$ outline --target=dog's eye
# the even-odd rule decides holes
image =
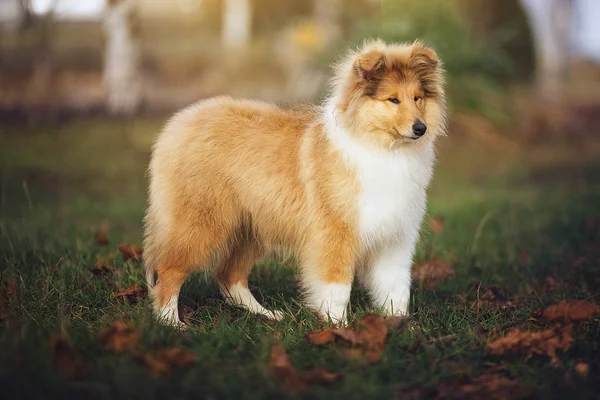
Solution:
[[[418,102],[421,98],[419,96],[415,96],[414,99],[415,102]]]
[[[399,104],[400,103],[399,99],[395,98],[391,97],[393,98],[388,98],[387,100],[395,104]]]

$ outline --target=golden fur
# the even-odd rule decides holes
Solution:
[[[181,285],[191,272],[204,269],[216,260],[215,276],[226,297],[231,286],[247,288],[247,278],[253,265],[266,251],[288,249],[298,258],[304,283],[310,293],[312,282],[350,284],[358,267],[375,250],[362,239],[357,224],[357,197],[361,189],[360,181],[328,137],[323,107],[287,110],[261,102],[218,97],[196,103],[175,115],[167,124],[155,144],[149,168],[149,206],[145,220],[144,260],[158,315],[172,299],[176,301]],[[336,67],[329,102],[336,107],[335,121],[349,131],[367,151],[393,152],[397,148],[418,153],[433,143],[436,136],[444,132],[445,108],[441,63],[434,51],[417,42],[411,45],[389,45],[376,41],[365,44],[359,51],[351,53]],[[415,141],[410,128],[417,119],[427,124],[427,134]],[[174,309],[169,315],[162,313],[167,322],[180,323]],[[309,302],[310,306],[326,317],[328,310]],[[389,98],[397,98],[400,104],[393,103]]]

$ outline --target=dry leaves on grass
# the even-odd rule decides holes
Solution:
[[[4,280],[0,286],[0,320],[6,320],[14,318],[16,316],[14,311],[17,309],[21,296],[21,292],[19,287],[14,281],[10,280]]]
[[[107,275],[108,273],[112,272],[112,268],[108,263],[107,261],[101,258],[97,258],[95,264],[87,269],[92,273],[97,276]]]
[[[118,352],[123,352],[130,351],[137,347],[141,337],[141,335],[139,331],[122,321],[117,321],[117,322],[101,331],[99,336],[101,344],[104,348]]]
[[[441,384],[438,388],[438,399],[461,399],[465,398],[472,399],[499,400],[520,399],[528,397],[531,393],[528,389],[519,386],[517,382],[511,379],[495,373],[483,373],[485,374],[471,380],[470,382],[461,384],[455,381],[450,381]]]
[[[134,353],[134,358],[140,362],[149,374],[156,378],[167,376],[169,376],[173,369],[186,367],[196,361],[196,357],[195,354],[176,348],[171,348],[158,351],[154,354],[138,352]]]
[[[285,350],[284,346],[280,344],[276,344],[272,346],[269,361],[272,375],[276,379],[282,380],[286,386],[299,390],[305,389],[309,383],[329,383],[337,379],[339,375],[321,368],[316,369],[303,373],[298,372],[291,362],[288,355]]]
[[[157,378],[170,375],[171,371],[176,368],[183,368],[194,362],[196,358],[194,354],[178,348],[165,349],[159,350],[153,353],[142,352],[139,345],[141,337],[140,331],[122,321],[119,321],[101,331],[99,335],[101,344],[106,349],[121,353],[129,353],[134,359],[138,361],[149,374]]]
[[[60,332],[50,338],[50,348],[52,360],[55,367],[68,378],[75,378],[81,376],[84,370],[83,363],[80,356],[75,350],[69,340]]]
[[[470,305],[470,309],[475,310],[478,314],[482,308],[495,308],[503,310],[511,309],[515,307],[514,303],[510,301],[509,297],[501,288],[494,286],[489,287],[482,290],[480,286],[476,284],[471,286],[477,290],[477,297]]]
[[[117,244],[117,248],[121,253],[124,260],[131,260],[140,262],[142,259],[143,249],[138,246],[131,244]]]
[[[322,345],[334,341],[336,337],[346,341],[352,344],[353,348],[346,352],[347,355],[360,357],[365,359],[370,363],[378,362],[381,358],[385,350],[385,346],[388,329],[388,325],[384,318],[374,315],[367,315],[359,321],[359,328],[355,330],[347,328],[343,328],[331,329],[320,332],[311,333],[307,335],[307,339],[313,344]]]
[[[414,279],[418,281],[420,285],[430,289],[435,287],[442,279],[455,275],[455,271],[448,262],[442,259],[431,259],[416,266],[413,270],[412,275]]]
[[[440,217],[436,218],[433,218],[428,221],[428,226],[429,226],[433,233],[437,234],[444,230],[444,218]]]
[[[140,300],[142,298],[146,297],[147,293],[147,289],[138,285],[133,286],[116,293],[115,292],[115,296],[120,299],[124,300],[126,299],[133,302]]]
[[[95,230],[94,235],[94,239],[97,244],[103,246],[107,246],[109,242],[109,238],[108,233],[109,229],[109,225],[107,221],[102,221],[97,229]]]
[[[528,359],[534,355],[550,357],[552,365],[558,366],[560,363],[556,353],[560,351],[564,352],[569,348],[573,341],[572,332],[572,328],[569,324],[568,326],[558,326],[539,332],[531,332],[514,329],[505,336],[487,344],[488,350],[495,355],[501,355],[515,353],[525,353]]]
[[[593,318],[600,310],[596,304],[592,302],[584,300],[563,300],[557,304],[550,306],[543,311],[543,318],[553,321],[569,322],[572,321],[584,321]]]

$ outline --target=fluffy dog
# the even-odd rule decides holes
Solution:
[[[373,41],[350,53],[335,68],[330,95],[321,107],[286,110],[272,104],[221,97],[201,101],[176,114],[167,124],[155,144],[149,168],[149,206],[145,220],[144,262],[157,316],[168,324],[181,325],[178,315],[178,294],[185,279],[194,271],[203,270],[216,263],[215,276],[225,298],[229,303],[275,319],[283,318],[282,312],[266,310],[248,290],[248,276],[257,259],[271,251],[290,251],[298,258],[306,304],[324,318],[343,324],[346,320],[352,282],[356,274],[368,290],[374,305],[387,315],[403,315],[408,313],[411,279],[411,263],[426,205],[426,191],[432,176],[435,156],[433,143],[445,130],[446,113],[443,68],[436,52],[419,42],[411,44],[389,44]]]

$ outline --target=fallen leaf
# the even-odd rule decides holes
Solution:
[[[594,303],[586,300],[563,300],[557,304],[550,306],[544,310],[543,317],[549,320],[558,321],[584,321],[592,318],[600,311],[598,306]]]
[[[318,368],[313,370],[306,372],[303,377],[306,382],[313,383],[330,383],[334,381],[339,378],[339,374],[329,371],[323,368]]]
[[[571,330],[571,325],[565,327],[561,326],[552,328],[539,332],[530,332],[514,329],[505,336],[487,344],[487,347],[493,355],[503,355],[509,353],[524,352],[528,358],[534,355],[546,356],[550,358],[553,366],[558,366],[560,363],[556,354],[557,351],[566,351],[570,346],[573,341]]]
[[[479,314],[480,308],[497,308],[504,310],[511,309],[515,307],[513,303],[500,287],[492,286],[484,289],[482,294],[481,289],[477,284],[477,298],[471,305],[470,309],[475,309]]]
[[[331,342],[335,340],[335,335],[332,330],[326,330],[319,332],[315,332],[307,334],[307,338],[309,342],[318,345],[322,345]]]
[[[171,348],[158,351],[155,354],[135,352],[134,357],[144,366],[148,373],[156,378],[170,375],[171,371],[175,368],[184,368],[197,360],[195,354],[178,348]]]
[[[429,226],[432,231],[432,232],[436,234],[441,232],[444,228],[444,219],[441,217],[437,217],[439,218],[434,218],[429,220],[428,223]]]
[[[530,390],[519,386],[517,382],[509,378],[493,373],[485,373],[465,383],[460,383],[455,380],[451,380],[441,384],[438,388],[438,398],[445,399],[461,399],[465,398],[472,399],[498,400],[521,399],[530,396]]]
[[[305,383],[298,372],[291,363],[283,345],[279,344],[272,345],[269,361],[270,368],[274,377],[281,380],[288,386],[297,389],[302,389],[305,387]]]
[[[121,253],[124,260],[128,260],[141,261],[142,259],[143,250],[138,246],[131,244],[118,244],[117,247]]]
[[[97,258],[95,264],[88,269],[92,273],[97,276],[105,275],[111,272],[112,272],[112,268],[108,263],[108,262],[101,258]]]
[[[137,346],[140,340],[141,336],[139,331],[122,321],[117,321],[117,322],[101,331],[99,337],[100,337],[100,341],[103,347],[109,350],[113,350],[117,352],[123,352],[132,350]]]
[[[313,370],[302,373],[298,372],[291,363],[283,345],[279,344],[272,345],[269,361],[271,372],[274,378],[282,380],[287,386],[297,390],[301,390],[305,389],[307,385],[313,383],[320,384],[329,383],[337,379],[340,375],[321,368],[317,368]]]
[[[146,296],[147,294],[147,289],[136,285],[134,286],[115,293],[116,298],[125,299],[132,301],[136,301]]]
[[[192,308],[184,305],[180,307],[179,308],[179,316],[182,322],[189,326],[192,326],[192,322],[191,319],[195,314],[195,310]]]
[[[359,332],[361,340],[361,347],[364,349],[365,357],[370,363],[378,362],[384,352],[387,333],[388,331],[385,320],[381,317],[373,315],[370,315],[363,318],[358,324],[364,328]]]
[[[337,337],[352,344],[355,348],[345,351],[346,355],[365,358],[368,362],[373,363],[379,361],[384,352],[386,339],[388,331],[388,323],[384,318],[374,315],[367,315],[359,321],[359,329],[355,330],[346,328],[331,329],[319,332],[311,333],[307,335],[308,341],[314,344],[320,345],[332,342]]]
[[[109,241],[108,233],[109,227],[108,222],[104,220],[104,221],[101,222],[99,227],[98,227],[94,233],[94,237],[95,241],[98,245],[104,246],[108,245]]]
[[[5,280],[0,287],[0,320],[5,320],[12,319],[16,317],[16,313],[15,312],[18,308],[18,304],[20,300],[21,296],[21,292],[19,287],[14,281],[10,280]]]
[[[432,259],[420,264],[415,267],[412,272],[413,278],[417,280],[422,285],[430,289],[434,287],[443,279],[454,275],[455,272],[447,261],[440,259]]]
[[[589,371],[589,365],[585,363],[581,362],[578,362],[575,367],[575,371],[580,375],[584,376],[588,375]]]
[[[83,363],[80,357],[73,347],[69,340],[61,333],[58,333],[50,338],[50,348],[52,360],[55,367],[62,373],[69,378],[75,378],[79,376],[83,373]]]
[[[135,355],[136,360],[141,363],[146,371],[155,378],[160,378],[169,374],[170,370],[169,365],[165,361],[158,358],[153,355],[145,353],[142,353]]]

